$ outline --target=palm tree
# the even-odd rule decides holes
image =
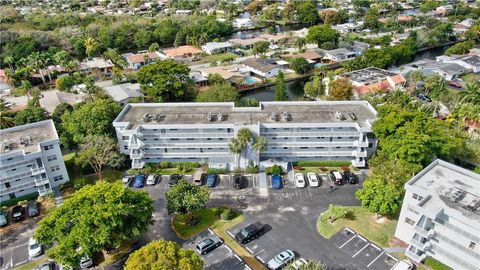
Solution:
[[[461,96],[460,102],[465,103],[472,103],[478,105],[480,105],[480,89],[478,84],[474,83],[467,83],[464,91],[459,92],[460,98]]]
[[[97,50],[99,46],[98,42],[94,39],[90,37],[89,37],[84,40],[84,44],[86,51],[87,56],[90,57],[94,55]]]
[[[257,151],[257,152],[259,156],[261,152],[265,152],[267,150],[268,146],[268,142],[266,138],[262,136],[257,136],[254,140],[254,142],[252,146],[253,149]]]
[[[234,154],[235,154],[237,165],[238,168],[239,166],[240,159],[240,155],[241,153],[243,148],[240,144],[237,139],[232,139],[229,143],[229,151]]]
[[[22,80],[21,83],[20,87],[18,87],[18,91],[19,89],[23,95],[24,94],[27,98],[27,100],[30,100],[31,92],[31,91],[33,87],[31,83],[27,80]]]
[[[300,51],[305,47],[306,43],[306,39],[301,37],[299,38],[297,38],[295,42],[295,46],[297,47],[298,51]]]
[[[252,139],[252,135],[251,131],[247,128],[240,128],[237,134],[237,140],[241,146],[242,147],[246,160],[247,151],[247,147],[249,143],[250,143]]]
[[[158,43],[152,43],[149,47],[149,49],[148,47],[149,52],[153,52],[157,51],[160,47]]]
[[[34,52],[28,56],[26,62],[27,60],[27,66],[28,66],[33,70],[39,73],[44,84],[46,83],[45,77],[43,73],[43,68],[45,67],[46,63],[46,62],[43,55],[38,52]]]
[[[4,99],[2,98],[0,98],[0,129],[2,129],[12,127],[15,125],[14,122],[14,118],[9,115],[10,108],[6,106],[6,103]]]

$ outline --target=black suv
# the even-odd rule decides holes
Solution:
[[[175,185],[181,178],[181,175],[177,174],[172,174],[170,177],[169,184],[168,182],[169,186],[170,187],[171,187]]]
[[[235,235],[235,239],[238,243],[243,244],[245,244],[253,240],[259,236],[263,233],[265,229],[265,225],[264,225],[259,222],[254,223],[256,224],[251,224],[242,229],[242,230]]]
[[[347,182],[351,184],[355,184],[358,183],[358,177],[353,173],[349,171],[345,171],[343,174],[343,178],[345,182]]]
[[[236,189],[242,189],[244,186],[244,178],[243,176],[239,174],[235,174],[234,176],[233,187]]]
[[[40,211],[38,202],[36,201],[29,201],[27,205],[27,214],[29,217],[33,217],[38,216]]]
[[[12,210],[12,218],[14,222],[17,222],[23,220],[25,216],[24,209],[22,206],[18,205],[16,206],[14,206]]]

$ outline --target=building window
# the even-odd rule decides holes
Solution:
[[[64,179],[62,175],[58,175],[60,176],[55,176],[53,179],[55,182],[60,181]]]
[[[57,171],[61,169],[60,168],[59,165],[55,165],[55,166],[50,167],[51,172]]]
[[[412,196],[413,199],[420,201],[423,199],[423,196],[421,196],[417,194],[414,193]]]
[[[54,146],[52,145],[45,145],[44,148],[44,150],[50,150],[54,148]]]
[[[406,223],[412,225],[412,227],[415,223],[414,220],[411,219],[407,217],[406,216],[405,221]]]
[[[129,136],[122,136],[122,140],[129,140]]]
[[[56,155],[50,155],[52,156],[47,156],[47,160],[50,162],[51,161],[57,160],[57,159]]]
[[[123,146],[124,150],[128,150],[128,146],[126,145]]]
[[[474,249],[476,245],[476,243],[474,242],[470,242],[469,247],[470,249]]]

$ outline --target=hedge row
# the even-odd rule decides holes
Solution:
[[[34,193],[32,193],[25,195],[12,199],[5,201],[0,203],[0,207],[8,207],[16,205],[18,202],[26,200],[28,201],[35,200],[38,198],[39,194],[36,192]]]
[[[350,166],[352,162],[348,161],[317,161],[311,160],[313,161],[301,161],[295,162],[294,161],[293,166],[310,167],[335,167]]]

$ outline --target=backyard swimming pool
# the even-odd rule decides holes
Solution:
[[[256,84],[256,83],[260,82],[260,80],[252,76],[247,76],[246,78],[245,76],[244,82],[247,84]]]

